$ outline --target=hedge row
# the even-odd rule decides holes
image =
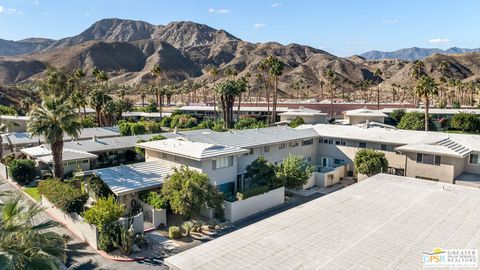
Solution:
[[[81,189],[75,187],[71,184],[62,182],[56,179],[48,179],[40,182],[38,186],[38,190],[40,194],[44,196],[54,205],[58,208],[65,212],[74,212],[79,213],[83,211],[83,208],[88,199],[88,195],[82,192]]]
[[[250,197],[252,197],[268,192],[269,190],[268,186],[259,186],[257,187],[251,188],[244,190],[241,192],[237,192],[237,196],[236,194],[237,200],[244,200]]]

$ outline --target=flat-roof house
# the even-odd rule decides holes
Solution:
[[[301,107],[297,109],[291,109],[285,112],[279,113],[280,118],[280,122],[284,123],[288,123],[298,117],[302,118],[304,120],[305,124],[313,124],[326,123],[327,113],[324,113],[318,110],[316,110],[312,109]]]
[[[4,155],[11,153],[17,153],[21,149],[29,147],[37,146],[45,142],[44,138],[37,136],[31,136],[26,132],[14,132],[0,135],[3,139],[2,146],[4,150]],[[116,137],[120,136],[119,129],[115,126],[107,127],[85,128],[81,130],[78,138],[77,139],[70,137],[66,135],[63,137],[65,142],[77,140],[86,140],[94,138],[103,138]]]
[[[480,248],[480,190],[447,184],[383,174],[379,174],[361,182],[270,217],[178,254],[165,259],[165,264],[174,270],[273,269],[369,269],[373,270],[394,269],[424,269],[429,259],[429,255],[435,248],[468,250]]]
[[[165,117],[171,116],[172,112],[162,112],[160,115],[160,112],[139,112],[133,111],[135,112],[122,112],[122,118],[125,119],[138,120],[142,119],[158,121]]]
[[[233,146],[227,146],[219,144],[214,144],[198,142],[193,142],[174,139],[166,139],[164,140],[147,142],[138,144],[138,146],[145,149],[145,158],[147,162],[151,161],[155,161],[166,167],[179,167],[185,165],[200,172],[208,174],[212,183],[216,185],[226,196],[233,196],[235,193],[235,184],[237,173],[238,157],[249,152],[248,150]]]
[[[458,134],[390,129],[378,127],[330,125],[317,124],[312,126],[307,124],[296,129],[313,128],[319,136],[319,155],[320,163],[327,166],[340,162],[346,162],[350,170],[354,171],[353,164],[355,153],[362,148],[368,148],[384,152],[389,162],[389,173],[450,183],[465,183],[470,179],[470,185],[480,186],[477,180],[480,179],[480,161],[478,157],[480,153],[480,135]]]
[[[63,150],[62,159],[64,174],[68,174],[78,170],[85,171],[90,170],[94,161],[98,158],[98,156],[84,151],[75,150],[75,149],[64,148]],[[49,171],[53,171],[53,158],[51,150],[48,144],[29,148],[21,149],[21,152],[25,154],[29,158],[35,161],[39,170],[42,172],[47,170]]]
[[[388,117],[386,114],[379,110],[375,110],[369,109],[366,107],[364,108],[346,111],[344,113],[344,119],[347,125],[348,124],[353,125],[360,124],[368,122],[371,122],[384,123],[386,117]]]

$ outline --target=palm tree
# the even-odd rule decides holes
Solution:
[[[271,123],[270,106],[270,89],[268,81],[265,77],[266,77],[265,73],[268,67],[266,61],[264,60],[258,64],[257,69],[258,72],[256,76],[257,76],[257,80],[259,80],[263,86],[265,90],[265,96],[267,104],[267,115],[268,123]]]
[[[242,93],[244,93],[248,88],[248,82],[246,77],[242,77],[237,81],[237,85],[238,89],[237,90],[238,98],[237,117],[237,122],[241,121],[240,120],[240,113],[241,103]]]
[[[21,100],[21,104],[20,104],[22,109],[27,113],[30,112],[31,106],[33,105],[33,101],[30,97],[26,97]]]
[[[57,223],[49,220],[36,224],[37,216],[41,212],[41,208],[37,205],[27,206],[21,202],[19,197],[8,197],[4,203],[0,204],[0,269],[11,269],[15,270],[30,269],[40,269],[53,270],[60,269],[59,262],[64,262],[66,258],[66,241],[59,235],[49,230],[57,226]]]
[[[156,93],[156,95],[157,105],[159,109],[160,114],[160,118],[162,115],[162,111],[163,95],[164,95],[161,91],[162,87],[157,87],[156,89],[155,87]],[[162,71],[159,65],[154,65],[150,72],[154,77],[157,81],[158,84],[162,73]]]
[[[326,83],[322,80],[320,80],[319,85],[320,85],[321,95],[320,94],[321,100],[323,100],[324,96],[323,88],[325,84]]]
[[[411,74],[412,76],[413,77],[418,80],[421,76],[425,75],[425,70],[424,72],[425,65],[423,61],[419,60],[415,60],[413,63],[413,70]]]
[[[53,162],[54,176],[60,179],[63,179],[63,166],[62,164],[63,148],[64,141],[63,140],[65,134],[73,138],[77,138],[81,129],[81,125],[77,120],[77,116],[73,109],[61,99],[53,97],[43,101],[41,106],[34,109],[30,114],[30,119],[27,123],[27,129],[31,136],[43,136],[47,143],[51,144],[51,150],[53,158]]]
[[[423,75],[418,79],[415,90],[416,95],[420,98],[423,97],[425,101],[425,131],[428,131],[428,118],[430,97],[433,95],[438,95],[438,86],[434,79],[432,77]]]
[[[82,113],[82,108],[83,110],[83,115],[85,119],[86,117],[86,110],[87,100],[85,95],[81,92],[77,90],[78,91],[74,91],[69,98],[69,100],[70,104],[78,110],[78,114],[81,115]]]
[[[240,90],[241,86],[239,82],[234,80],[226,80],[215,86],[215,91],[219,94],[222,110],[224,125],[224,129],[228,129],[233,127],[233,109],[235,98]]]
[[[382,78],[381,76],[383,75],[382,71],[378,68],[376,68],[374,72],[374,75],[377,80],[377,110],[381,109],[380,108],[380,87],[379,85],[382,80]]]
[[[102,115],[102,109],[105,105],[106,103],[112,99],[111,97],[105,94],[103,89],[98,88],[93,91],[90,96],[89,104],[95,109],[96,115],[96,120],[99,126],[103,126],[104,124],[103,118]]]
[[[7,122],[2,122],[1,118],[0,121],[0,160],[3,156],[3,138],[2,134],[10,132],[11,128],[14,126],[18,126],[18,124],[14,122],[9,121]],[[10,144],[11,148],[13,147]]]
[[[336,82],[337,80],[335,72],[331,69],[329,68],[324,72],[324,76],[326,77],[330,84],[330,103],[331,119],[335,118],[334,117],[333,108],[333,103],[336,87]]]
[[[216,83],[216,77],[218,74],[218,69],[214,67],[212,67],[208,72],[211,77],[212,77],[213,85],[213,90],[214,88],[215,89]],[[216,91],[214,90],[213,93],[213,98],[214,116],[214,120],[217,120],[217,116],[216,99]]]
[[[269,73],[270,77],[273,82],[273,92],[272,113],[272,124],[275,123],[276,119],[277,98],[278,86],[278,79],[283,73],[284,66],[285,64],[280,60],[270,55],[270,56],[267,57],[266,62],[269,68]]]

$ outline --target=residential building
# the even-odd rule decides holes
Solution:
[[[10,153],[16,153],[20,152],[20,149],[36,146],[40,145],[45,142],[44,138],[36,136],[31,136],[26,132],[13,132],[0,135],[3,139],[2,146],[4,151],[3,154],[6,155]],[[117,126],[107,127],[85,128],[80,131],[78,138],[74,138],[67,135],[64,136],[64,140],[65,142],[77,140],[88,140],[94,138],[107,138],[116,137],[120,136],[119,130]]]
[[[379,174],[361,182],[262,220],[213,240],[165,259],[165,264],[174,270],[267,269],[369,269],[373,270],[394,269],[425,269],[423,256],[428,256],[435,248],[454,249],[477,249],[480,245],[480,190],[448,184],[384,174]]]
[[[338,162],[347,162],[349,170],[354,171],[353,165],[355,153],[362,148],[368,148],[384,152],[389,164],[389,173],[406,176],[449,183],[467,184],[480,187],[480,163],[477,158],[480,153],[480,135],[458,134],[419,131],[401,130],[378,127],[372,127],[368,125],[354,126],[330,125],[319,124],[311,126],[306,125],[298,128],[314,129],[319,137],[319,154],[320,164],[327,167]]]
[[[384,123],[386,117],[388,117],[386,114],[381,111],[369,109],[366,107],[360,109],[350,110],[344,112],[344,120],[345,124],[353,125],[360,124],[368,122],[371,122]]]
[[[219,117],[221,117],[221,110],[219,106],[215,107],[211,106],[184,106],[178,109],[184,113],[189,114],[199,119],[214,119],[214,113],[216,109]],[[272,112],[272,107],[268,108],[267,106],[261,107],[256,107],[240,106],[240,116],[253,116],[261,118],[265,118],[268,114],[269,111]],[[279,106],[281,107],[277,107],[277,113],[282,113],[288,111],[288,107],[283,107]],[[233,111],[234,115],[235,120],[237,116],[237,108],[236,105]]]
[[[279,114],[281,123],[289,123],[293,120],[298,117],[302,118],[304,120],[305,124],[313,124],[326,123],[327,113],[321,113],[323,112],[317,110],[301,107],[297,109],[291,109],[285,112]]]
[[[30,118],[27,116],[21,116],[15,115],[17,116],[7,115],[0,115],[0,123],[6,123],[8,127],[8,131],[11,132],[26,132],[27,128],[27,122]]]

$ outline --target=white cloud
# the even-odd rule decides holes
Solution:
[[[283,6],[283,3],[282,3],[276,2],[278,3],[274,3],[270,6],[273,8],[275,8]]]
[[[256,23],[252,26],[256,28],[261,28],[266,26],[266,23]]]
[[[350,46],[363,46],[367,44],[366,42],[360,41],[349,41],[345,42],[345,45]]]
[[[6,14],[10,14],[10,15],[14,14],[21,15],[23,14],[23,11],[20,11],[14,8],[6,8],[2,6],[0,6],[0,13]]]
[[[223,14],[230,13],[230,10],[226,9],[216,9],[210,8],[209,7],[208,12],[213,13],[218,13]]]
[[[33,3],[35,5],[39,5],[40,3],[40,1],[38,0],[34,0]]]
[[[385,19],[380,22],[383,24],[398,24],[400,21],[397,19]]]
[[[432,44],[439,44],[443,45],[448,44],[451,42],[449,39],[445,38],[433,38],[428,41],[428,42]]]

